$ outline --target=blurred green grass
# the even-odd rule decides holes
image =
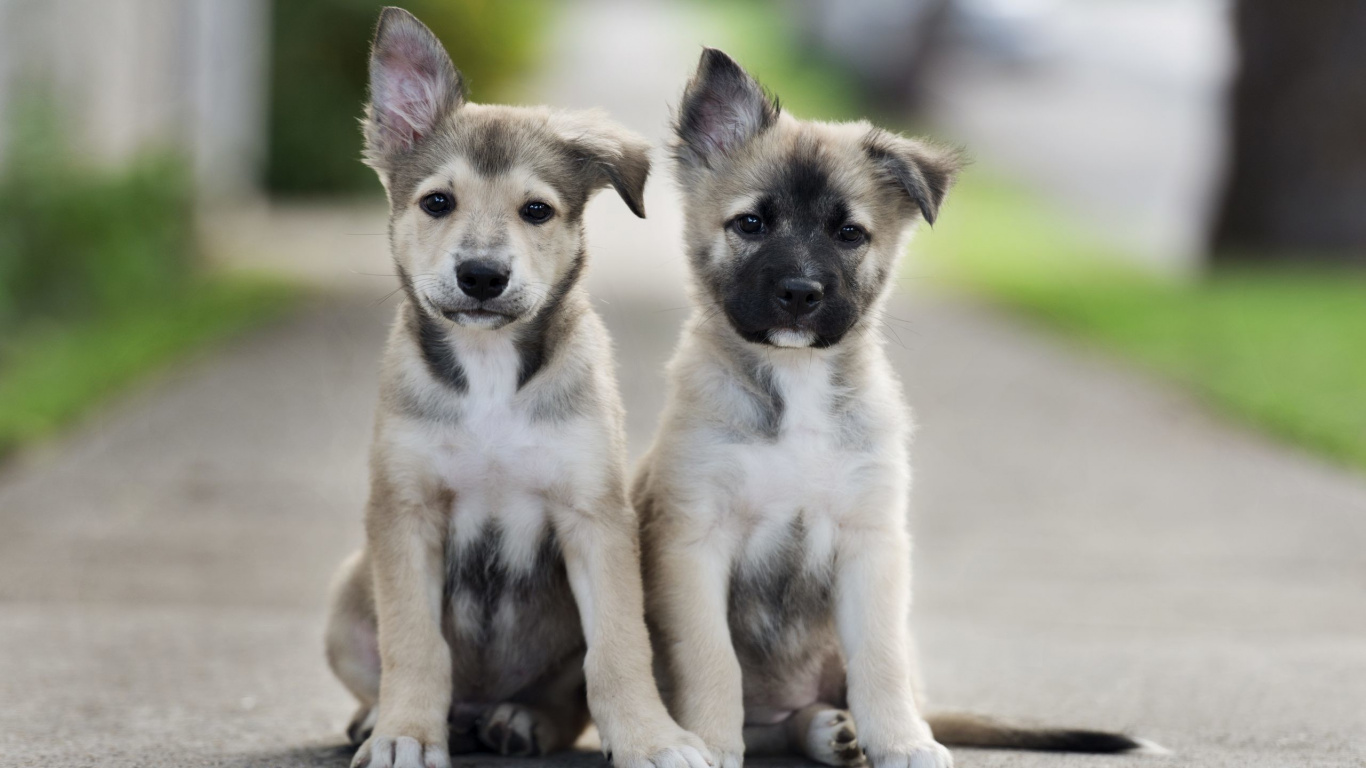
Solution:
[[[146,376],[191,353],[202,353],[229,338],[278,318],[297,301],[299,290],[275,279],[240,276],[217,276],[188,282],[167,293],[147,297],[145,301],[111,310],[107,315],[74,321],[51,321],[27,327],[23,332],[6,336],[0,344],[0,457],[24,443],[39,439],[89,412],[94,406]]]
[[[193,186],[184,160],[173,153],[151,153],[114,169],[82,162],[67,140],[57,106],[37,89],[17,109],[0,183],[0,456],[29,441],[39,439],[90,410],[96,403],[177,357],[269,320],[291,305],[296,291],[274,280],[207,275],[202,271],[196,246]]]
[[[906,269],[916,277],[986,298],[1050,328],[1139,364],[1194,391],[1217,410],[1344,463],[1366,469],[1366,273],[1322,268],[1221,268],[1188,280],[1166,277],[1139,268],[1102,235],[1040,202],[1035,194],[971,166],[954,189],[936,226],[918,233]],[[780,4],[760,1],[730,4],[703,0],[699,4],[731,31],[722,45],[780,98],[787,109],[802,118],[846,120],[881,111],[865,103],[859,84],[802,47],[799,33],[784,24]]]
[[[1099,234],[1089,232],[1018,187],[970,170],[950,196],[950,201],[933,231],[921,234],[914,247],[916,272],[927,272],[940,282],[986,296],[1050,327],[1117,353],[1192,389],[1217,409],[1345,463],[1366,469],[1366,274],[1345,270],[1271,267],[1221,268],[1194,279],[1165,278],[1132,266]]]

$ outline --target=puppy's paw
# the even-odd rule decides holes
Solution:
[[[487,749],[504,756],[530,757],[544,754],[550,739],[549,729],[553,727],[540,713],[517,704],[501,703],[491,708],[479,724],[478,731],[479,739]]]
[[[372,734],[377,721],[378,713],[377,707],[361,705],[353,716],[346,729],[346,733],[349,741],[353,745],[358,746],[368,740]]]
[[[368,738],[357,751],[351,764],[351,768],[450,768],[450,760],[445,744],[425,743],[409,736],[394,736],[376,732]]]
[[[728,750],[715,747],[709,747],[708,749],[712,757],[715,768],[742,768],[743,764],[743,751],[737,750]]]
[[[846,710],[832,708],[818,711],[812,717],[806,733],[805,748],[807,756],[813,760],[831,766],[843,767],[863,765],[866,761],[857,737],[857,731],[852,718]]]
[[[869,749],[868,758],[871,768],[953,768],[953,760],[948,750],[940,744],[932,740],[924,740],[899,749],[889,750],[885,752],[875,752]]]
[[[651,738],[623,749],[613,748],[611,756],[614,768],[714,768],[719,765],[713,758],[712,754],[702,740],[693,734],[680,728],[674,727],[661,729]],[[738,758],[731,768],[740,768]]]

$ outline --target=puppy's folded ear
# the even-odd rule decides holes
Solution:
[[[642,137],[612,123],[611,129],[598,138],[605,139],[606,146],[604,150],[590,156],[590,160],[596,165],[603,178],[615,189],[632,213],[642,219],[646,217],[643,198],[646,182],[650,171],[649,142]]]
[[[650,142],[613,121],[600,111],[559,112],[552,118],[555,131],[561,136],[587,176],[584,182],[589,193],[609,185],[614,188],[632,212],[640,218],[645,218],[643,194],[650,170]]]
[[[387,7],[381,12],[369,62],[370,98],[364,121],[365,149],[364,156],[367,163],[378,170],[386,169],[394,157],[409,151],[425,136],[430,135],[440,122],[463,103],[462,80],[441,43],[431,31],[409,12],[399,8]]]
[[[926,222],[933,226],[945,197],[964,161],[961,151],[941,147],[915,139],[910,139],[879,129],[873,129],[864,139],[864,150],[881,171],[889,184],[898,194],[905,195],[918,209]]]
[[[686,87],[678,113],[675,128],[678,140],[675,144],[676,157],[686,165],[709,165],[717,158],[731,152],[774,124],[780,111],[777,101],[769,97],[755,80],[731,58],[717,49],[704,48],[696,73]]]

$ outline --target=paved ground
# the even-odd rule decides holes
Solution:
[[[1363,766],[1366,758],[1366,481],[1212,419],[1182,396],[982,309],[936,297],[899,297],[886,337],[922,424],[916,443],[917,618],[931,691],[942,705],[1054,723],[1127,728],[1176,749],[1175,757],[1142,759],[1144,766]],[[383,213],[365,208],[247,212],[224,228],[227,246],[303,275],[335,274],[334,297],[304,308],[291,320],[182,367],[110,408],[66,437],[0,467],[0,766],[343,766],[340,734],[352,704],[321,658],[321,621],[326,583],[337,560],[358,544],[377,354],[392,305],[376,302],[393,283],[383,253]],[[644,446],[660,404],[660,368],[684,314],[668,184],[651,184],[650,221],[637,222],[608,194],[596,201],[588,220],[596,258],[589,284],[616,337],[634,448]],[[557,53],[568,64],[542,86],[547,101],[604,105],[633,127],[658,136],[671,98],[695,55],[686,20],[649,15],[630,23],[619,7],[581,17],[580,39],[632,41],[646,52],[620,73],[620,93],[603,70],[621,60],[579,45]],[[962,752],[962,766],[1125,765],[1124,759]],[[598,765],[590,755],[567,762]]]
[[[1178,750],[1168,765],[1361,765],[1366,757],[1366,482],[1213,421],[1181,397],[975,308],[925,299],[901,300],[889,347],[908,382],[922,426],[915,451],[918,613],[931,690],[944,705],[1053,722],[1130,728]],[[374,363],[390,307],[358,299],[331,301],[166,377],[59,442],[11,463],[0,479],[0,766],[344,765],[338,734],[351,704],[322,664],[320,642],[323,596],[331,568],[359,540],[365,449],[375,388]],[[659,404],[659,370],[680,314],[618,304],[607,313],[619,342],[634,447],[641,448]],[[978,752],[961,756],[965,765],[1042,765],[1058,759]]]

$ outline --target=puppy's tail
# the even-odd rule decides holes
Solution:
[[[1029,728],[1010,725],[983,716],[968,714],[929,714],[926,719],[937,742],[948,746],[1060,752],[1114,754],[1123,753],[1169,754],[1168,750],[1153,742],[1118,733],[1090,730],[1050,728]]]

